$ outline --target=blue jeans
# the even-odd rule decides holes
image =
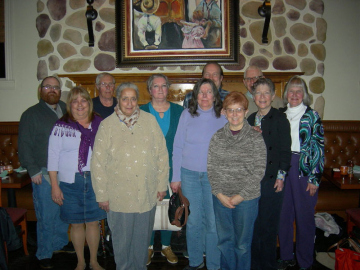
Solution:
[[[52,258],[53,252],[61,249],[69,242],[67,233],[69,224],[64,223],[60,218],[60,206],[56,204],[52,201],[51,192],[51,187],[49,183],[42,176],[42,183],[38,185],[33,183],[32,182],[33,194],[33,199],[37,220],[37,249],[36,256],[39,260],[43,259]],[[60,185],[61,188],[61,182]]]
[[[200,265],[203,261],[204,238],[205,240],[206,264],[208,270],[220,269],[220,251],[217,247],[218,239],[216,229],[215,219],[211,189],[207,174],[206,172],[197,172],[181,168],[181,185],[184,196],[188,198],[190,205],[190,214],[187,223],[186,228],[187,248],[189,256],[189,264],[194,267]]]
[[[217,231],[219,239],[218,246],[221,252],[221,270],[228,270],[238,269],[245,270],[250,270],[251,266],[251,247],[254,225],[256,219],[258,214],[258,206],[259,198],[242,202],[233,209],[228,208],[222,205],[222,204],[214,195],[213,197]]]

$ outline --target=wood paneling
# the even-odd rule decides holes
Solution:
[[[169,79],[172,84],[169,90],[169,95],[168,100],[179,104],[182,104],[185,94],[193,89],[194,84],[201,78],[201,74],[191,73],[168,73],[170,74],[165,74]],[[144,104],[150,102],[150,96],[147,90],[146,82],[151,74],[146,74],[124,73],[122,74],[111,74],[114,76],[117,85],[124,82],[130,82],[134,83],[138,86],[140,93],[139,104]],[[68,78],[73,81],[76,85],[80,85],[86,88],[92,97],[97,96],[95,81],[97,74],[62,74],[58,76]],[[243,83],[243,73],[237,72],[233,72],[231,73],[226,73],[223,80],[223,89],[230,91],[237,91],[245,93],[246,89]],[[275,85],[276,91],[276,95],[282,96],[287,80],[294,75],[301,75],[301,72],[267,72],[269,73],[264,73],[265,77],[272,79]]]

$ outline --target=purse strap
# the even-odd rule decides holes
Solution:
[[[167,186],[168,186],[169,194],[170,198],[173,194],[172,190],[170,186],[170,183],[169,182]]]
[[[348,237],[349,238],[344,238],[339,241],[336,243],[332,245],[328,248],[327,253],[329,257],[335,260],[335,258],[329,254],[330,250],[335,247],[338,249],[344,245],[344,244],[349,243],[349,246],[355,250],[353,251],[360,253],[360,247],[358,243],[354,240],[352,238]]]

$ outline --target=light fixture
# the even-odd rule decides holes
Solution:
[[[262,43],[268,43],[268,39],[267,37],[269,26],[271,15],[271,5],[270,0],[265,0],[263,4],[258,8],[258,14],[263,17],[265,17],[265,21],[262,36]]]
[[[96,10],[91,6],[94,2],[94,0],[87,0],[88,5],[87,8],[85,15],[87,19],[88,32],[89,36],[89,47],[93,47],[94,45],[94,36],[93,31],[92,20],[94,20],[96,19],[98,14]]]

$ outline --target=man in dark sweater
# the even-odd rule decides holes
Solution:
[[[111,74],[107,73],[102,73],[97,76],[96,81],[96,89],[97,87],[98,96],[92,99],[93,101],[93,108],[96,113],[100,114],[100,116],[104,119],[110,115],[114,112],[114,107],[116,106],[117,102],[116,98],[114,97],[115,83],[115,79]]]
[[[59,79],[50,75],[44,79],[39,87],[39,92],[40,98],[39,103],[29,108],[22,114],[19,126],[18,149],[21,166],[27,169],[32,180],[33,198],[37,220],[37,249],[36,256],[40,261],[40,267],[44,269],[54,268],[51,259],[54,251],[61,250],[68,242],[68,237],[67,233],[69,225],[63,222],[60,218],[60,206],[53,202],[51,194],[51,188],[49,176],[47,170],[49,136],[55,123],[66,111],[66,104],[60,100],[61,90]]]

